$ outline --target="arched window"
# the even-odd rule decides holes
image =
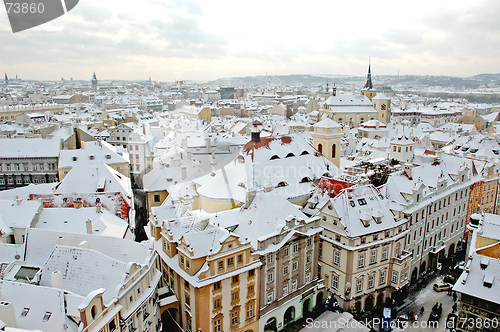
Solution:
[[[288,153],[285,157],[285,158],[294,157],[295,155],[294,154],[290,152],[291,153]]]
[[[299,183],[304,183],[311,182],[311,179],[308,177],[303,177]]]
[[[332,158],[336,158],[336,144],[332,144],[332,154],[331,152]]]
[[[322,150],[323,146],[320,142],[318,145],[318,152],[321,153],[322,153]]]
[[[279,182],[276,186],[276,188],[288,186],[288,184],[286,182],[283,181]]]

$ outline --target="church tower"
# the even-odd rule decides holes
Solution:
[[[378,120],[385,123],[389,123],[390,122],[391,114],[391,99],[388,97],[383,93],[378,93],[372,100],[374,106],[377,111],[378,116]]]
[[[340,167],[340,151],[341,139],[343,136],[342,127],[338,123],[327,117],[326,117],[317,123],[313,126],[314,131],[310,133],[313,139],[313,147],[331,161],[338,167]]]
[[[92,90],[97,91],[98,84],[98,80],[97,80],[95,72],[94,71],[93,76],[91,81],[92,89]]]
[[[367,97],[371,100],[376,95],[376,91],[373,87],[371,76],[371,63],[369,63],[368,73],[367,76],[367,80],[364,87],[361,90],[361,95],[365,95]]]

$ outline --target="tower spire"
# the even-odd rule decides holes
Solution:
[[[373,89],[373,86],[371,76],[371,59],[369,59],[369,66],[368,71],[366,85],[365,83],[364,89],[371,90],[369,89]]]

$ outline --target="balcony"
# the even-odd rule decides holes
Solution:
[[[402,265],[406,263],[411,260],[412,256],[412,253],[408,251],[405,250],[400,256],[391,258],[391,263]]]

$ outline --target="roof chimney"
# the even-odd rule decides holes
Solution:
[[[91,219],[87,219],[86,222],[86,228],[87,234],[91,234],[93,233],[92,228],[92,223]]]
[[[65,238],[63,236],[59,236],[57,239],[57,244],[60,245],[66,245]]]
[[[101,203],[97,203],[96,206],[96,212],[98,213],[102,213],[102,205]]]
[[[405,164],[404,165],[404,171],[409,179],[412,179],[412,164],[408,163],[407,163]]]
[[[251,141],[254,142],[260,142],[260,132],[258,128],[258,124],[255,120],[253,123],[253,126],[251,130]]]
[[[185,180],[187,177],[187,168],[186,166],[182,166],[181,168],[182,180]]]
[[[59,289],[63,289],[63,280],[62,275],[60,271],[53,271],[51,274],[51,279],[52,287],[55,288]]]
[[[2,317],[2,320],[4,324],[9,327],[13,327],[13,328],[17,327],[16,318],[16,316],[13,304],[10,302],[4,301],[0,301],[0,317]]]

